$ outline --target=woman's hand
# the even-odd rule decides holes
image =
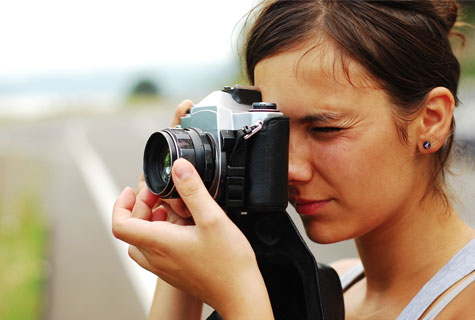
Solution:
[[[150,311],[148,318],[150,320],[166,319],[173,320],[197,320],[201,319],[202,307],[202,302],[195,297],[170,285],[158,277]],[[152,220],[165,221],[182,225],[190,224],[191,215],[181,199],[161,199],[156,203],[152,209]],[[177,106],[171,126],[175,126],[180,123],[181,117],[185,115],[192,106],[192,101],[186,100]],[[147,189],[143,173],[138,184],[137,194],[140,199],[141,190]],[[134,252],[138,249],[131,245],[129,249],[130,253]],[[157,209],[162,205],[163,209]],[[165,207],[164,203],[169,205]]]
[[[132,189],[126,188],[117,199],[113,213],[113,232],[116,237],[131,244],[129,252],[131,257],[144,268],[154,273],[173,286],[191,294],[212,306],[225,318],[234,319],[246,318],[265,319],[272,319],[272,311],[266,289],[256,261],[254,253],[248,241],[212,198],[207,191],[194,167],[187,160],[179,159],[173,165],[172,176],[175,186],[183,201],[193,218],[195,225],[181,225],[163,221],[170,208],[164,207],[154,208],[159,198],[146,189],[141,190],[138,199]]]
[[[202,309],[203,305],[201,301],[195,297],[170,285],[161,279],[157,278],[156,288],[148,318],[150,320],[158,320],[162,319],[173,320],[197,320],[201,319]],[[160,204],[159,200],[152,209],[152,221],[165,221],[180,225],[188,225],[193,222],[188,219],[184,219],[178,215],[167,204]],[[145,184],[142,192],[138,194],[138,199],[146,197],[149,191]],[[137,248],[131,245],[129,249],[131,257]]]

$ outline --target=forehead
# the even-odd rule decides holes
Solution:
[[[342,108],[354,106],[358,102],[371,100],[377,96],[385,95],[382,91],[361,65],[347,56],[342,55],[331,43],[325,42],[316,45],[306,45],[280,53],[262,60],[257,64],[254,72],[256,85],[260,88],[264,100],[278,103],[280,107],[290,105],[307,105],[312,99],[312,106],[324,106],[328,109],[336,105]]]

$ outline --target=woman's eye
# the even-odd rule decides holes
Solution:
[[[337,132],[342,130],[344,128],[334,127],[314,127],[310,130],[314,133],[322,133]]]

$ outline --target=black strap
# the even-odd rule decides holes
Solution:
[[[227,163],[226,193],[226,207],[234,211],[239,211],[244,207],[245,201],[245,179],[247,155],[247,146],[248,140],[244,137],[251,133],[253,128],[246,126],[242,129],[237,131],[236,138],[233,150]]]

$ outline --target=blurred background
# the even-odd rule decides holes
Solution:
[[[0,41],[2,45],[0,56],[0,319],[144,319],[152,297],[155,277],[134,264],[128,257],[126,247],[112,237],[110,229],[111,208],[119,192],[126,186],[135,187],[141,172],[143,148],[150,134],[169,125],[176,105],[185,98],[198,101],[210,92],[235,83],[244,83],[239,64],[239,36],[246,14],[258,0],[223,1],[105,0],[18,0],[0,2]],[[458,53],[464,70],[460,93],[462,104],[456,113],[458,158],[454,166],[455,175],[451,179],[459,211],[468,222],[475,226],[475,173],[473,166],[475,153],[475,29],[467,26],[461,29],[468,38],[465,48]],[[317,260],[328,263],[343,257],[357,256],[352,242],[322,246],[307,241]],[[475,2],[462,2],[465,21],[475,23]],[[288,209],[300,229],[301,224],[294,211]]]

